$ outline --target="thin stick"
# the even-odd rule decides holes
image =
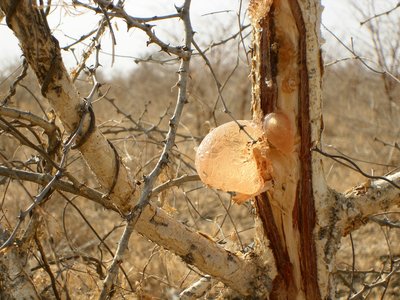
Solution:
[[[183,6],[177,9],[184,24],[185,30],[185,55],[182,55],[180,67],[178,72],[179,76],[178,85],[179,89],[178,98],[174,113],[170,120],[168,133],[163,151],[155,167],[148,176],[144,176],[144,186],[143,191],[138,202],[127,218],[127,224],[121,237],[113,260],[110,266],[105,281],[104,279],[103,288],[98,300],[105,300],[108,296],[112,286],[118,273],[119,265],[122,263],[125,252],[128,247],[129,240],[134,230],[136,223],[139,218],[144,207],[148,205],[150,198],[153,186],[155,182],[162,170],[168,163],[169,154],[175,144],[175,138],[184,105],[187,101],[187,88],[189,73],[190,59],[192,54],[191,47],[193,39],[193,32],[190,20],[189,12],[191,0],[185,0]]]

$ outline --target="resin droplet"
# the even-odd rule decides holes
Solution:
[[[245,195],[241,199],[248,198],[252,195],[259,193],[264,189],[266,178],[266,171],[261,169],[266,165],[264,158],[260,157],[257,144],[252,143],[252,141],[246,134],[235,122],[229,122],[214,129],[205,137],[198,148],[196,155],[195,163],[197,171],[202,181],[211,187],[225,191],[230,191]],[[251,121],[242,120],[238,123],[245,126],[246,131],[256,142],[263,134],[262,129]]]
[[[276,112],[278,113],[270,113],[265,117],[263,126],[265,134],[270,144],[282,152],[286,154],[293,152],[294,148],[294,136],[293,127],[290,120],[285,113]]]

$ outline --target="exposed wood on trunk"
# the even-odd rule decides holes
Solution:
[[[311,147],[313,139],[311,133],[313,124],[310,120],[309,79],[307,55],[306,28],[301,8],[296,0],[281,0],[265,4],[265,1],[252,1],[251,10],[254,40],[253,45],[253,119],[259,122],[266,114],[276,111],[286,114],[291,121],[296,133],[295,152],[285,155],[277,152],[273,149],[269,151],[277,158],[278,162],[273,162],[275,170],[274,181],[274,189],[269,193],[256,197],[257,209],[275,258],[278,275],[273,282],[273,291],[270,295],[272,299],[321,299],[318,280],[317,253],[313,234],[316,220],[315,215],[312,170]],[[271,5],[268,9],[261,7]]]
[[[279,231],[276,224],[271,205],[266,193],[264,193],[257,197],[256,205],[259,218],[261,219],[265,233],[268,238],[273,255],[274,256],[277,269],[277,274],[273,281],[273,286],[271,292],[271,299],[290,299],[296,296],[296,292],[293,286],[288,286],[287,282],[293,282],[293,268],[290,262],[290,258],[287,250],[279,234]]]
[[[300,159],[301,163],[300,170],[300,178],[298,196],[293,213],[295,214],[294,219],[300,233],[300,257],[302,280],[302,284],[307,299],[317,299],[321,298],[318,284],[317,265],[317,256],[313,233],[315,225],[316,215],[314,202],[312,170],[311,151],[312,144],[310,115],[309,86],[308,78],[307,57],[306,30],[300,6],[296,0],[290,0],[289,3],[299,34],[299,40],[298,59],[300,79],[299,86],[299,113],[298,118],[301,141],[300,144]]]

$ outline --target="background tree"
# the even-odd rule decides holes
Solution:
[[[289,123],[288,137],[295,142],[285,152],[268,133],[245,146],[262,155],[256,158],[261,176],[266,182],[266,190],[255,197],[254,204],[234,205],[227,194],[204,189],[193,167],[193,151],[209,128],[219,125],[222,120],[236,120],[238,134],[248,133],[237,118],[251,118],[245,110],[249,89],[241,74],[246,74],[246,55],[242,49],[249,26],[242,23],[242,2],[239,6],[238,32],[218,43],[223,45],[238,38],[236,52],[231,51],[234,64],[224,62],[228,57],[222,49],[210,56],[208,49],[199,44],[190,17],[190,1],[186,1],[171,14],[148,18],[134,17],[125,10],[123,1],[72,2],[70,9],[89,10],[100,16],[98,26],[69,45],[62,45],[55,39],[47,21],[52,2],[0,1],[8,25],[18,38],[24,56],[20,75],[13,79],[0,108],[2,136],[2,201],[1,292],[3,298],[77,297],[80,293],[103,298],[135,295],[146,296],[155,286],[162,297],[199,297],[206,292],[211,297],[235,293],[253,298],[316,299],[345,295],[350,298],[364,297],[372,293],[397,293],[388,286],[396,277],[399,263],[388,242],[389,255],[378,270],[358,270],[352,233],[370,221],[395,229],[397,223],[383,213],[398,203],[398,174],[376,176],[365,174],[349,156],[329,154],[321,140],[321,81],[322,71],[319,34],[320,5],[318,1],[251,1],[249,10],[253,35],[251,50],[252,106],[253,120],[260,128],[266,114],[273,112],[285,115]],[[149,44],[155,44],[164,54],[153,55],[135,62],[160,62],[160,68],[142,66],[128,79],[121,77],[104,84],[100,73],[103,35],[110,32],[113,52],[116,41],[117,19],[124,19],[129,29],[137,28],[147,35]],[[321,164],[323,156],[348,165],[371,180],[343,194],[326,187]],[[160,38],[153,24],[171,19],[181,20],[184,39],[175,45]],[[336,260],[342,239],[349,234],[353,252],[351,268],[340,268]],[[76,43],[87,43],[73,70],[69,73],[63,64],[61,49],[71,51]],[[397,83],[396,68],[390,69],[377,56],[387,96],[387,76]],[[201,67],[189,67],[197,59],[203,63],[211,76],[205,76]],[[245,235],[240,232],[253,227],[249,210],[257,216],[255,228]],[[166,64],[179,63],[177,70],[178,81],[169,75],[173,69]],[[392,162],[381,167],[380,174],[396,164],[396,157],[391,155]],[[352,47],[347,47],[357,59],[368,67],[368,62],[357,55]],[[391,92],[390,108],[394,105],[396,93]],[[340,173],[333,164],[328,175]],[[337,66],[332,73],[347,73]],[[149,239],[157,245],[148,251]],[[390,147],[386,137],[379,142]],[[156,96],[148,97],[150,88]],[[217,94],[209,90],[212,83]],[[176,106],[170,105],[176,96]],[[242,93],[242,102],[236,99]],[[159,262],[152,266],[156,256]]]

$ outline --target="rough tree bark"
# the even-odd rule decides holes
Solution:
[[[255,204],[259,215],[256,254],[244,255],[228,252],[210,240],[171,218],[162,210],[151,204],[145,208],[135,228],[138,232],[180,256],[187,262],[224,283],[241,294],[256,299],[325,299],[334,298],[334,279],[332,273],[335,268],[335,255],[342,237],[363,224],[369,215],[382,211],[400,203],[399,189],[390,182],[382,180],[374,181],[345,195],[329,190],[324,180],[320,157],[311,149],[320,143],[322,126],[321,105],[321,87],[322,67],[320,55],[319,25],[321,12],[320,0],[252,0],[250,8],[254,37],[252,63],[253,95],[253,119],[260,124],[265,115],[271,112],[283,113],[289,118],[295,135],[294,151],[285,155],[272,147],[268,151],[273,159],[273,189],[256,196]],[[83,102],[72,82],[62,62],[58,42],[51,36],[44,14],[28,0],[0,0],[0,9],[5,12],[7,24],[18,38],[25,57],[37,77],[43,93],[53,107],[68,132],[73,131],[80,119]],[[93,132],[79,150],[101,184],[106,194],[113,185],[114,174],[118,174],[116,184],[110,196],[102,197],[96,192],[82,187],[82,195],[122,214],[127,213],[134,206],[137,193],[125,167],[115,156],[114,150],[98,129]],[[0,253],[0,267],[6,276],[0,277],[0,283],[23,287],[29,297],[36,298],[36,293],[29,277],[29,270],[17,264],[19,255],[18,248],[14,246]],[[25,172],[26,180],[49,182],[48,175],[39,178]],[[73,191],[81,188],[70,183],[58,182],[60,187]],[[399,182],[400,174],[394,174],[389,179],[393,182]],[[10,177],[16,176],[17,171],[9,173]],[[9,296],[19,298],[11,291]]]
[[[327,192],[320,163],[311,153],[311,147],[320,142],[322,121],[321,110],[321,86],[322,68],[319,49],[319,29],[320,7],[319,1],[310,0],[306,1],[289,0],[285,1],[252,1],[250,5],[250,13],[254,30],[253,43],[253,119],[257,122],[261,122],[265,115],[272,112],[284,113],[289,119],[295,135],[294,151],[289,154],[283,154],[276,150],[270,150],[270,155],[276,158],[272,161],[274,169],[273,189],[256,197],[256,205],[261,223],[259,236],[267,235],[268,241],[262,240],[260,249],[271,248],[276,264],[276,275],[273,281],[272,291],[270,295],[272,299],[320,299],[326,289],[321,287],[326,280],[327,268],[322,264],[318,264],[317,245],[313,235],[316,225],[315,195],[322,201]]]
[[[253,50],[252,69],[253,91],[253,119],[260,124],[265,115],[272,112],[284,113],[289,117],[295,132],[295,146],[293,154],[284,155],[273,149],[269,150],[269,154],[276,159],[272,162],[274,169],[272,189],[256,197],[256,206],[259,218],[258,229],[258,252],[266,257],[265,261],[269,262],[271,254],[275,258],[271,276],[273,280],[269,295],[270,299],[334,299],[335,281],[332,274],[335,269],[335,255],[340,246],[341,238],[365,223],[366,218],[371,214],[386,210],[390,207],[399,203],[399,189],[390,182],[378,180],[361,188],[354,188],[352,192],[345,195],[338,194],[327,187],[324,177],[321,158],[313,149],[321,146],[321,134],[323,125],[321,107],[321,85],[323,66],[320,51],[320,20],[322,8],[318,0],[255,0],[250,2],[250,13],[253,29]],[[389,180],[398,183],[398,175],[394,174]]]

